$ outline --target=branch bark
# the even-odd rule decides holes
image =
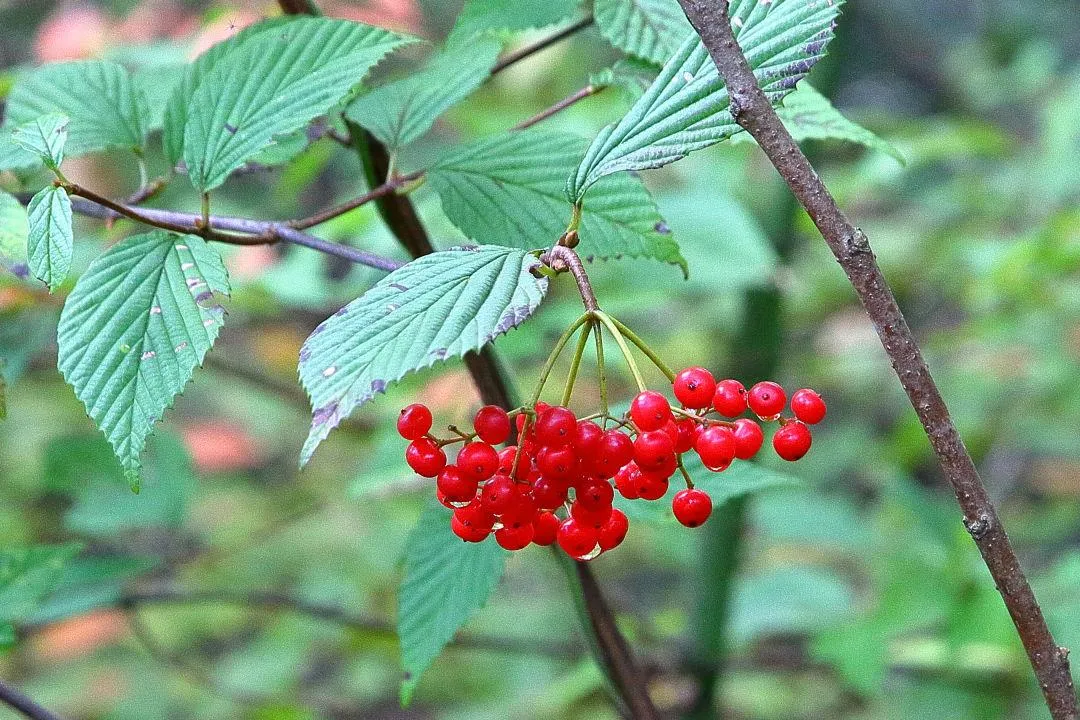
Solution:
[[[54,713],[41,705],[17,689],[0,680],[0,701],[31,720],[64,720],[61,716]]]
[[[678,0],[726,83],[734,120],[753,136],[817,227],[852,284],[876,330],[897,375],[926,432],[964,515],[963,521],[980,552],[1000,592],[1027,653],[1052,717],[1056,720],[1077,719],[1077,701],[1069,669],[1068,650],[1056,644],[1002,524],[924,360],[919,347],[877,263],[866,235],[849,221],[777,115],[758,83],[730,28],[727,0]]]

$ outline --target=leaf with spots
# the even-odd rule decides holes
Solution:
[[[200,238],[156,231],[126,238],[95,259],[76,284],[63,309],[58,328],[59,368],[112,446],[130,481],[137,484],[141,450],[154,425],[181,391],[214,342],[224,321],[225,310],[218,304],[215,293],[229,294],[228,277],[220,256]]]
[[[66,278],[70,269],[73,252],[72,212],[70,199],[63,188],[49,185],[31,198],[27,208],[29,230],[27,250],[29,267],[36,277],[48,285],[50,292],[54,292]]]
[[[301,454],[301,465],[306,463],[322,440],[355,409],[410,372],[429,367],[435,363],[476,350],[525,321],[539,305],[547,289],[547,280],[533,276],[531,271],[540,261],[521,250],[493,245],[434,252],[391,272],[371,289],[318,326],[300,350],[299,376],[312,401],[313,415],[310,432]]]
[[[630,55],[658,65],[664,63],[694,31],[676,0],[596,0],[594,7],[595,21],[601,32],[614,46]]]
[[[465,543],[450,530],[450,512],[441,506],[431,504],[422,514],[411,536],[405,551],[405,575],[398,594],[398,614],[397,627],[405,676],[401,689],[401,701],[407,705],[422,674],[470,617],[485,604],[503,574],[507,553],[490,538],[481,543]]]
[[[456,149],[437,161],[428,173],[428,180],[439,195],[445,212],[452,222],[473,240],[530,249],[549,248],[567,227],[573,211],[564,194],[565,178],[576,166],[586,142],[576,136],[545,130],[529,130],[482,140]],[[578,252],[587,258],[646,257],[677,265],[686,272],[686,263],[645,187],[638,178],[625,174],[603,179],[583,204]]]
[[[57,170],[63,161],[64,151],[68,136],[66,127],[69,122],[68,116],[57,113],[51,113],[40,116],[35,120],[14,128],[10,137],[16,144],[38,156],[51,170]]]
[[[730,112],[728,91],[709,55],[696,34],[688,37],[664,66],[652,85],[619,122],[605,127],[593,141],[580,164],[567,181],[566,192],[571,201],[578,202],[593,183],[612,173],[661,167],[698,150],[721,141],[741,131]],[[841,0],[732,0],[729,10],[734,33],[763,91],[777,105],[824,55],[827,43],[831,40]]]

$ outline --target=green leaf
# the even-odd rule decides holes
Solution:
[[[313,417],[310,432],[301,454],[301,465],[305,464],[321,441],[352,411],[407,374],[477,349],[525,321],[536,310],[547,289],[547,279],[534,277],[530,271],[540,261],[519,249],[493,246],[435,252],[412,262],[386,276],[370,290],[318,326],[300,349],[299,375],[312,401]]]
[[[0,128],[0,170],[28,171],[40,168],[41,162],[39,156],[14,141],[11,130],[7,128]]]
[[[10,128],[32,122],[42,115],[60,112],[70,118],[66,148],[69,157],[114,147],[139,148],[143,145],[149,110],[141,93],[136,88],[127,71],[115,62],[103,60],[89,60],[45,65],[21,77],[9,96],[5,126]]]
[[[468,40],[481,33],[494,31],[501,34],[510,33],[553,25],[569,18],[580,4],[580,0],[467,0],[457,19],[448,39],[448,43]]]
[[[654,168],[676,161],[689,153],[721,141],[740,131],[730,112],[728,90],[697,35],[689,37],[665,65],[654,83],[619,122],[605,127],[594,140],[577,169],[567,181],[567,194],[573,202],[580,200],[588,188],[604,176],[621,171]],[[737,39],[763,90],[774,104],[779,103],[824,55],[841,2],[807,2],[803,0],[732,0],[730,14]]]
[[[275,136],[296,130],[320,114],[325,113],[363,79],[369,69],[393,49],[412,40],[404,36],[354,22],[321,18],[302,18],[275,26],[273,31],[255,34],[225,54],[199,82],[192,93],[185,125],[183,156],[191,181],[198,190],[206,192],[220,185],[232,171],[273,141]]]
[[[59,584],[65,566],[82,548],[77,544],[42,545],[0,550],[0,622],[15,622],[35,611],[37,607]]]
[[[567,228],[572,210],[564,195],[565,179],[580,159],[584,141],[574,136],[551,131],[531,130],[490,138],[458,148],[436,162],[428,173],[428,181],[440,196],[444,211],[453,223],[474,241],[533,249],[550,247]],[[686,270],[685,262],[646,189],[636,177],[622,175],[605,179],[583,204],[578,252],[587,258],[646,257],[677,265]]]
[[[27,246],[29,227],[27,211],[17,199],[11,195],[0,191],[0,266],[18,272],[16,266],[25,264],[27,260]]]
[[[420,518],[405,550],[405,575],[399,590],[397,623],[405,675],[401,690],[401,702],[407,705],[422,674],[474,612],[483,606],[502,575],[507,555],[491,538],[481,543],[467,543],[456,537],[450,529],[450,512],[440,506],[430,504]]]
[[[131,482],[138,483],[139,457],[148,434],[182,389],[217,337],[225,316],[213,293],[229,293],[228,277],[219,255],[199,238],[158,231],[126,238],[93,261],[68,297],[58,326],[59,368],[114,449]]]
[[[631,55],[659,65],[665,62],[694,31],[676,0],[596,0],[594,7],[595,21],[601,32],[615,47]]]
[[[66,127],[69,122],[68,116],[58,113],[51,113],[40,116],[35,120],[12,129],[11,139],[17,144],[38,156],[50,169],[55,170],[61,165],[68,136]]]
[[[786,97],[777,113],[795,140],[840,140],[855,143],[888,154],[902,164],[906,161],[895,147],[872,132],[847,119],[832,105],[828,99],[807,83],[802,83],[795,92]],[[753,138],[746,132],[732,137],[732,143],[754,143]]]
[[[619,90],[629,103],[637,101],[652,84],[658,72],[658,67],[645,61],[631,57],[618,59],[611,67],[590,75],[589,84],[601,87],[613,86]]]
[[[0,649],[6,649],[12,647],[17,640],[14,626],[8,623],[0,623]]]
[[[441,114],[470,94],[485,81],[503,45],[492,37],[479,37],[470,42],[452,45],[430,59],[423,69],[399,81],[388,84],[358,98],[346,110],[345,116],[364,127],[390,149],[395,149],[414,141],[428,131]]]
[[[48,285],[50,292],[55,292],[67,276],[70,269],[73,251],[72,214],[70,199],[63,188],[49,185],[33,196],[27,208],[29,224],[28,245],[28,257],[29,267],[36,277]]]

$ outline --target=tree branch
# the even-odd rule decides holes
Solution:
[[[61,716],[56,714],[40,705],[31,698],[0,679],[0,701],[31,720],[64,720]]]
[[[606,86],[589,84],[535,115],[520,122],[511,129],[514,130],[521,130],[529,128],[584,99],[592,96],[604,90]]]
[[[589,15],[567,27],[530,45],[513,52],[498,60],[489,73],[494,76],[516,63],[549,47],[593,24],[594,20],[593,16]]]
[[[895,371],[924,428],[964,514],[963,521],[978,548],[1000,592],[1027,653],[1053,719],[1077,718],[1077,703],[1069,668],[1068,651],[1055,643],[1002,524],[922,356],[921,351],[878,265],[866,235],[848,220],[776,114],[758,83],[730,28],[727,0],[678,0],[703,42],[728,88],[733,116],[755,139],[810,216],[850,280],[876,330]]]

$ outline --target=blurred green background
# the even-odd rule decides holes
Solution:
[[[401,406],[419,397],[450,421],[467,419],[479,404],[460,362],[412,378],[360,411],[327,441],[304,472],[295,469],[310,413],[295,378],[296,352],[310,329],[379,277],[298,247],[227,248],[234,287],[227,325],[210,358],[150,441],[143,492],[131,495],[107,445],[55,369],[55,327],[62,299],[7,275],[0,277],[0,357],[5,358],[8,416],[0,425],[0,550],[47,545],[64,564],[59,590],[22,610],[13,646],[0,651],[0,674],[46,705],[72,718],[604,718],[617,716],[580,635],[565,580],[548,553],[535,549],[516,554],[491,602],[422,679],[410,708],[398,707],[399,660],[393,625],[401,549],[432,489],[409,474],[392,421]],[[644,335],[675,366],[703,363],[719,374],[818,388],[831,408],[806,460],[783,469],[800,480],[724,507],[706,527],[690,532],[668,519],[634,523],[626,544],[592,564],[644,666],[655,701],[666,714],[729,718],[1039,718],[1046,714],[1021,646],[888,362],[839,267],[764,158],[749,144],[724,143],[645,177],[689,264],[691,276],[650,261],[617,261],[589,267],[602,305]],[[883,136],[907,161],[833,142],[806,146],[843,208],[866,231],[996,502],[1060,644],[1080,648],[1080,93],[1080,15],[1074,2],[848,0],[829,57],[809,77],[848,115]],[[274,3],[115,2],[0,2],[0,91],[6,92],[22,67],[72,57],[114,57],[144,68],[148,81],[240,26],[277,11]],[[418,169],[446,146],[504,130],[583,86],[618,57],[594,26],[500,75],[448,115],[401,162]],[[214,210],[260,218],[298,217],[359,192],[362,174],[355,155],[324,138],[287,163],[232,179]],[[552,342],[580,310],[573,283],[560,279],[536,318],[496,343],[519,390],[529,390]],[[461,6],[452,0],[322,2],[325,11],[439,40]],[[135,190],[139,178],[131,160],[101,155],[72,161],[68,176],[118,197]],[[546,123],[587,137],[625,111],[630,98],[612,87]],[[729,651],[715,697],[700,659],[714,658],[722,622],[721,551],[742,526],[727,634]],[[322,228],[327,237],[404,258],[370,205]],[[78,220],[75,271],[133,226]],[[440,247],[461,241],[430,188],[412,196]],[[198,200],[179,182],[154,203],[194,211]],[[335,614],[274,609],[276,594],[287,594]],[[123,594],[150,588],[188,597],[122,601]],[[593,374],[585,372],[582,398],[596,397]],[[631,378],[617,375],[615,392],[628,399]],[[422,57],[420,50],[400,54],[399,68]],[[151,173],[164,173],[162,158],[150,157]],[[0,173],[0,188],[20,189]]]

